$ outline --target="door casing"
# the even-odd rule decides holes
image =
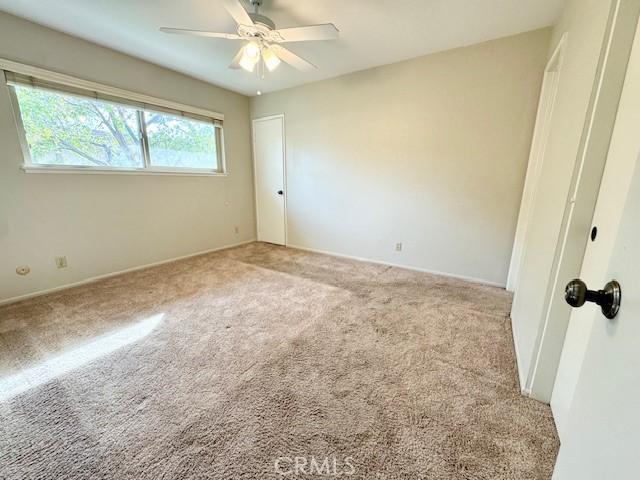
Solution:
[[[636,35],[635,42],[619,107],[614,130],[593,218],[592,225],[599,227],[595,240],[588,243],[579,277],[591,288],[600,288],[611,279],[607,277],[610,256],[613,251],[624,208],[624,203],[629,191],[635,165],[638,159],[640,143],[633,137],[640,122],[640,36]],[[593,313],[599,309],[588,307],[572,310],[551,400],[551,405],[560,437],[564,438],[568,429],[569,415],[593,323],[602,321],[599,316]]]
[[[562,37],[546,66],[541,92],[531,148],[519,213],[512,255],[509,270],[506,289],[511,292],[515,291],[518,285],[520,270],[525,252],[526,244],[525,240],[538,188],[547,143],[549,136],[558,89],[559,79],[561,74],[564,52],[567,40],[566,32]]]
[[[629,479],[638,477],[638,446],[640,442],[640,416],[637,409],[640,404],[640,349],[640,283],[636,280],[640,257],[640,137],[637,132],[640,121],[640,39],[637,35],[622,97],[597,203],[595,220],[601,222],[602,228],[595,242],[589,244],[580,276],[591,289],[602,289],[605,283],[613,279],[620,282],[622,290],[620,310],[614,319],[608,320],[596,305],[590,303],[572,311],[570,327],[577,327],[583,330],[577,339],[583,345],[571,349],[568,356],[563,355],[563,361],[570,361],[575,380],[566,417],[562,424],[561,445],[553,477],[554,480],[574,480]],[[567,334],[567,341],[571,341],[573,332],[570,328]]]
[[[608,17],[603,18],[604,37],[597,55],[598,60],[576,156],[566,160],[573,166],[568,171],[571,177],[566,183],[568,192],[560,209],[564,213],[558,217],[559,229],[553,233],[553,249],[549,252],[549,271],[533,266],[528,269],[536,272],[531,281],[521,276],[514,298],[512,318],[522,393],[546,403],[550,402],[571,310],[564,302],[563,293],[564,285],[579,273],[585,250],[605,161],[640,10],[640,0],[612,0],[608,5],[598,5]],[[534,261],[539,252],[538,245],[526,249],[531,252],[530,265],[538,265]],[[574,70],[576,60],[567,48],[565,59],[568,68],[570,59]],[[562,134],[555,126],[552,133],[557,143]],[[568,37],[568,44],[572,45],[572,32]],[[539,238],[542,230],[539,225],[536,232]],[[517,347],[519,343],[526,347],[524,351]],[[535,285],[535,291],[528,290]],[[566,78],[562,83],[567,87]]]
[[[260,217],[259,213],[258,188],[258,184],[255,149],[255,125],[259,122],[277,119],[281,119],[282,125],[283,166],[283,175],[284,205],[284,246],[288,246],[288,224],[287,207],[288,199],[287,176],[287,158],[285,114],[277,114],[268,116],[256,118],[252,120],[252,150],[253,166],[254,188],[254,204],[256,216],[256,232],[259,232],[259,225]]]

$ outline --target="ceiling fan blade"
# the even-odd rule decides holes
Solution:
[[[165,33],[190,35],[197,36],[217,38],[222,38],[230,40],[240,40],[243,38],[236,34],[204,31],[185,29],[163,27],[159,30]]]
[[[244,48],[240,48],[240,49],[229,66],[229,68],[234,69],[239,69],[241,68],[240,61],[242,57],[244,52]]]
[[[254,24],[248,13],[241,4],[239,0],[223,0],[223,4],[228,12],[233,18],[238,25],[242,25],[253,26]]]
[[[306,60],[300,57],[289,50],[277,44],[272,44],[269,48],[283,61],[287,63],[297,69],[305,72],[312,71],[318,68]]]
[[[290,42],[315,41],[324,40],[336,40],[339,36],[339,32],[335,25],[328,23],[330,24],[326,24],[289,28],[281,29],[270,32],[273,39],[281,43]]]

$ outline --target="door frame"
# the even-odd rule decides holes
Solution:
[[[597,241],[588,243],[579,276],[592,288],[599,284],[603,285],[611,279],[608,275],[609,262],[615,250],[615,244],[622,220],[626,198],[631,194],[630,190],[638,160],[638,142],[630,139],[634,136],[628,133],[636,128],[640,119],[640,94],[636,87],[640,84],[640,20],[639,20],[631,58],[617,113],[616,121],[595,208],[592,224],[599,229]],[[551,407],[561,441],[567,436],[571,407],[588,347],[590,337],[594,324],[602,321],[599,309],[572,309],[555,384],[551,399]]]
[[[595,243],[588,243],[580,276],[591,289],[598,289],[613,278],[621,282],[623,293],[620,311],[615,319],[606,319],[597,306],[591,305],[572,310],[570,325],[563,355],[565,373],[562,378],[562,363],[551,404],[561,443],[553,480],[568,479],[637,478],[637,443],[640,420],[636,412],[640,391],[637,374],[639,361],[637,341],[640,335],[637,318],[640,311],[639,292],[635,278],[637,259],[636,242],[640,234],[637,220],[640,207],[640,154],[637,127],[640,123],[640,21],[627,74],[596,207],[593,224],[602,227]],[[558,389],[563,396],[559,400],[556,396]],[[562,409],[560,418],[558,408]]]
[[[579,274],[587,244],[598,194],[616,118],[617,110],[622,92],[640,13],[640,0],[613,0],[602,47],[594,84],[568,194],[564,207],[564,212],[559,236],[557,240],[553,263],[545,294],[543,314],[535,344],[534,353],[524,388],[525,394],[546,403],[550,403],[571,312],[564,300],[564,284]],[[575,238],[579,232],[581,240],[578,245]],[[569,247],[570,236],[575,240]]]
[[[546,66],[540,96],[529,159],[521,201],[507,281],[506,289],[512,293],[518,288],[519,276],[526,249],[526,237],[537,194],[540,178],[557,98],[558,88],[563,64],[565,47],[567,42],[568,33],[564,32]]]
[[[283,177],[282,182],[284,193],[284,247],[288,247],[288,220],[287,211],[288,197],[287,174],[287,160],[286,133],[285,114],[282,113],[263,117],[253,118],[251,130],[252,139],[251,143],[252,149],[252,159],[254,192],[254,202],[256,226],[256,238],[260,241],[258,237],[259,227],[259,204],[257,196],[258,187],[257,182],[255,148],[255,125],[259,122],[277,119],[281,119],[282,127],[283,162]]]

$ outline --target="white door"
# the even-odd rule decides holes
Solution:
[[[521,266],[523,259],[528,225],[530,220],[542,169],[542,164],[550,131],[552,116],[557,96],[558,86],[566,39],[566,33],[560,41],[546,67],[541,92],[526,177],[521,202],[506,288],[508,291],[515,292],[518,284]]]
[[[640,0],[581,0],[567,3],[577,18],[567,26],[567,41],[557,100],[538,189],[527,231],[526,245],[511,313],[521,385],[525,393],[541,401],[550,402],[571,313],[563,298],[564,285],[579,274],[583,261],[615,121],[640,10]]]
[[[585,258],[580,273],[580,278],[588,285],[604,284],[608,281],[606,276],[609,264],[609,256],[613,249],[623,210],[622,207],[628,193],[639,147],[637,127],[640,123],[640,36],[636,36],[630,60],[605,169],[591,226],[597,228],[597,235],[594,241],[589,241],[586,249]],[[563,438],[582,363],[590,336],[594,319],[589,309],[581,308],[572,311],[567,331],[551,400],[551,405],[561,438]]]
[[[640,39],[636,38],[622,97],[593,223],[600,229],[596,239],[587,249],[581,274],[591,290],[601,289],[608,280],[615,279],[622,285],[622,299],[620,312],[614,320],[607,320],[596,305],[587,304],[573,312],[552,403],[562,407],[566,418],[562,443],[554,474],[554,480],[574,480],[631,479],[640,478],[640,281],[640,120]]]
[[[285,173],[284,118],[283,115],[253,120],[253,142],[257,224],[257,236],[259,241],[282,245],[286,245]]]

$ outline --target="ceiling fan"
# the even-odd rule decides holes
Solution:
[[[174,34],[181,34],[246,41],[231,63],[230,68],[237,69],[241,68],[250,72],[256,70],[260,76],[264,76],[265,67],[270,72],[276,69],[282,61],[301,71],[310,71],[317,68],[316,66],[282,46],[283,43],[325,40],[333,40],[338,38],[339,30],[332,24],[327,24],[277,29],[273,21],[258,12],[263,0],[249,0],[254,9],[253,13],[247,12],[239,0],[223,0],[223,4],[237,24],[237,33],[224,33],[164,27],[160,28],[162,32]]]

